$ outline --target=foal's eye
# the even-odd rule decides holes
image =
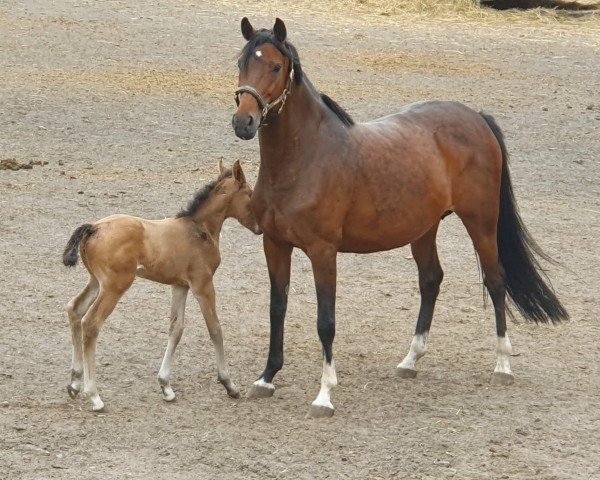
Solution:
[[[282,66],[281,64],[278,64],[272,67],[272,71],[275,73],[277,73],[281,70]]]

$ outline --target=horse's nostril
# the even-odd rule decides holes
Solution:
[[[253,124],[254,120],[252,116],[250,115],[249,114],[248,124],[246,125],[251,126]]]

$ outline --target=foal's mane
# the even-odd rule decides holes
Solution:
[[[274,34],[272,30],[264,29],[259,29],[243,48],[239,58],[239,66],[244,72],[248,67],[248,63],[258,46],[269,43],[275,46],[292,64],[294,71],[294,79],[296,84],[300,84],[304,81],[322,101],[328,109],[332,111],[345,126],[350,127],[355,124],[354,120],[344,109],[328,96],[317,91],[312,85],[308,79],[304,76],[296,48],[289,41],[280,42]]]
[[[188,204],[188,205],[177,213],[176,218],[186,217],[190,217],[195,215],[201,207],[207,200],[212,192],[218,184],[220,182],[224,179],[232,176],[232,169],[227,169],[222,172],[216,180],[209,183],[196,192],[193,199]]]

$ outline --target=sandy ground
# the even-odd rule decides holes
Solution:
[[[529,13],[516,22],[499,17],[430,18],[386,12],[357,1],[358,11],[319,6],[318,14],[311,14],[309,2],[257,2],[245,7],[229,1],[112,1],[1,2],[0,13],[0,159],[49,162],[25,171],[0,170],[0,477],[8,479],[86,478],[230,478],[600,479],[599,315],[600,153],[600,19],[558,19]],[[415,266],[408,248],[368,256],[344,255],[339,258],[338,328],[334,347],[340,385],[334,393],[335,417],[322,422],[304,418],[318,388],[322,365],[315,326],[316,305],[309,262],[295,253],[286,336],[286,364],[276,379],[275,397],[261,401],[230,400],[217,382],[213,350],[197,305],[188,300],[187,329],[179,349],[172,379],[178,398],[174,404],[164,403],[155,379],[167,338],[170,289],[139,280],[118,306],[101,333],[98,350],[99,386],[108,412],[93,415],[87,402],[67,398],[71,340],[64,305],[86,283],[84,269],[67,270],[60,262],[63,247],[75,226],[118,212],[158,219],[176,213],[203,184],[215,178],[217,161],[241,160],[249,178],[255,180],[259,162],[258,143],[238,141],[231,129],[236,52],[243,46],[238,20],[247,13],[256,26],[271,26],[276,13],[286,20],[290,36],[313,83],[342,104],[359,122],[392,112],[411,101],[436,98],[457,100],[495,115],[507,137],[516,192],[525,221],[543,248],[563,265],[547,270],[573,321],[554,328],[511,322],[516,384],[493,389],[488,382],[495,363],[495,331],[492,308],[484,306],[472,244],[457,218],[446,218],[440,231],[440,253],[446,274],[434,320],[428,355],[421,361],[419,377],[410,381],[395,378],[394,367],[406,352],[415,325],[419,299]],[[268,281],[260,240],[232,221],[226,223],[222,240],[223,263],[215,279],[218,305],[233,380],[245,391],[263,369],[268,345]]]

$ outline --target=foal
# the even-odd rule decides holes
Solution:
[[[158,380],[166,401],[174,401],[175,395],[170,384],[170,374],[173,355],[183,333],[185,304],[189,288],[198,301],[216,352],[218,379],[225,387],[229,396],[236,398],[240,396],[239,390],[230,379],[224,353],[222,333],[216,312],[214,288],[212,278],[220,263],[219,238],[224,219],[232,217],[256,234],[262,233],[249,206],[252,190],[245,177],[239,162],[235,163],[230,171],[219,162],[220,177],[200,190],[190,204],[175,217],[162,220],[148,220],[126,215],[112,215],[92,224],[85,224],[76,229],[69,241],[63,255],[64,266],[74,266],[77,262],[78,248],[83,262],[90,275],[88,285],[67,305],[72,334],[73,351],[72,355],[71,382],[66,389],[73,399],[80,393],[83,379],[84,392],[91,400],[94,411],[102,411],[104,407],[96,386],[95,355],[97,336],[102,325],[137,276],[172,286],[171,320],[168,344],[158,375]]]

